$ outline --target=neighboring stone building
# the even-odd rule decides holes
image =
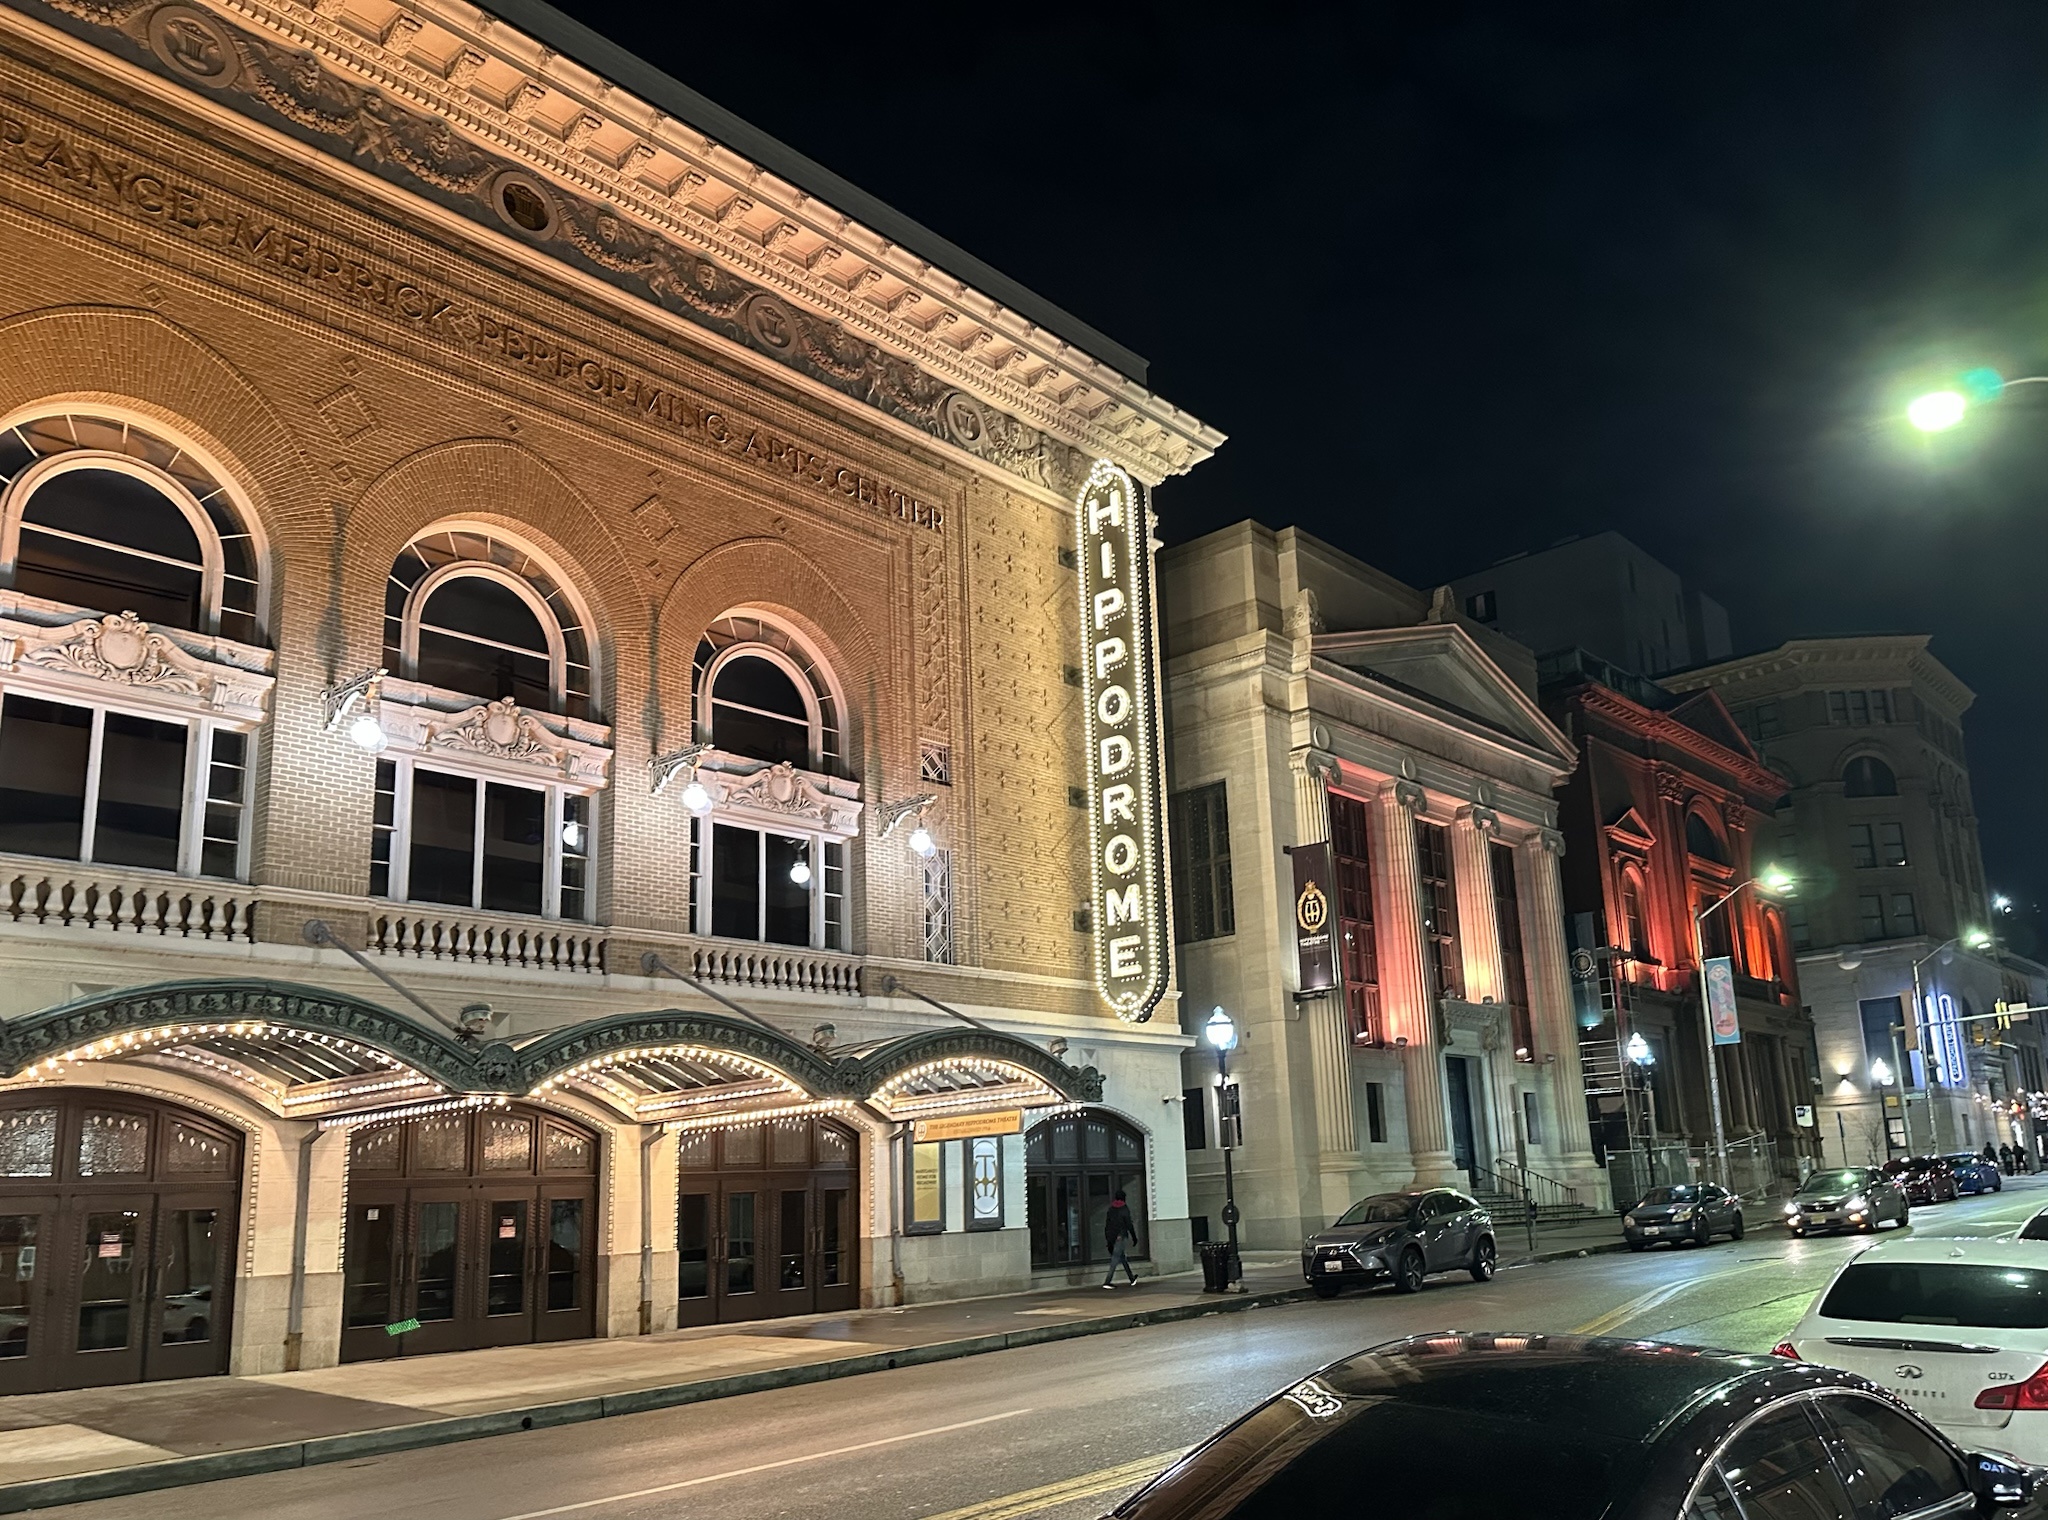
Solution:
[[[1529,1167],[1597,1206],[1606,1202],[1588,1146],[1564,945],[1553,790],[1573,768],[1572,747],[1537,708],[1528,651],[1452,613],[1446,593],[1433,599],[1302,533],[1243,522],[1160,555],[1183,1021],[1191,1032],[1220,1004],[1242,1030],[1232,1073],[1241,1093],[1242,1144],[1233,1161],[1245,1241],[1256,1247],[1290,1248],[1366,1192],[1418,1183],[1500,1186],[1516,1168],[1519,1128]],[[1188,1055],[1184,1107],[1196,1228],[1220,1235],[1223,1195],[1216,1065],[1203,1050]],[[1297,939],[1331,972],[1304,983]]]
[[[1139,358],[542,5],[356,0],[268,9],[24,0],[0,11],[0,1154],[0,1392],[335,1361],[994,1291],[1087,1271],[1111,1191],[1127,1187],[1160,1266],[1190,1259],[1176,1092],[1183,1049],[1169,976],[1148,488],[1206,458],[1221,436],[1147,392]],[[1092,577],[1085,645],[1075,549]],[[1073,796],[1106,826],[1099,856]]]
[[[1816,1075],[1811,1024],[1801,1006],[1783,908],[1747,884],[1774,863],[1777,845],[1774,811],[1786,783],[1763,764],[1712,691],[1678,698],[1647,682],[1607,673],[1610,683],[1564,677],[1544,685],[1544,705],[1580,750],[1580,765],[1560,796],[1565,906],[1594,960],[1580,1016],[1594,1137],[1603,1159],[1630,1172],[1623,1193],[1649,1185],[1651,1150],[1657,1150],[1656,1181],[1702,1166],[1712,1176],[1712,1124],[1694,918],[1719,899],[1726,903],[1700,921],[1705,954],[1733,959],[1740,1041],[1716,1048],[1724,1128],[1735,1181],[1746,1188],[1768,1185],[1814,1155],[1812,1116]],[[1642,1035],[1649,1061],[1629,1060],[1629,1041]]]
[[[1772,650],[1664,677],[1674,692],[1716,691],[1770,766],[1791,784],[1775,828],[1778,859],[1801,883],[1786,916],[1818,1041],[1822,1138],[1830,1157],[1862,1162],[1891,1150],[1976,1149],[1993,1136],[1992,1106],[2010,1100],[2024,1076],[1979,1043],[1985,1027],[1953,1023],[2021,992],[2025,977],[2002,966],[1994,947],[1974,951],[1967,943],[1992,929],[1960,723],[1973,694],[1929,652],[1926,635],[1799,639]],[[1908,1112],[1900,1114],[1895,1093],[1879,1095],[1872,1075],[1898,1066],[1890,1031],[1912,1006],[1917,961],[1927,1024],[1923,1050],[1905,1054]]]

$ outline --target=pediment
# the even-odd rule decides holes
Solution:
[[[1627,844],[1646,850],[1655,844],[1657,836],[1635,806],[1627,806],[1617,816],[1605,825],[1605,830],[1611,839],[1617,843]]]
[[[1502,671],[1468,634],[1454,625],[1431,625],[1316,636],[1314,656],[1551,756],[1568,766],[1577,758],[1570,742],[1542,713],[1533,700]]]

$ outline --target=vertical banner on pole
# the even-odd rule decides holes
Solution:
[[[1290,852],[1293,867],[1298,986],[1302,993],[1329,991],[1337,986],[1336,961],[1331,924],[1331,853],[1328,843],[1293,846]]]
[[[1707,999],[1714,1044],[1718,1046],[1740,1044],[1741,1037],[1734,985],[1732,957],[1712,957],[1705,961]]]

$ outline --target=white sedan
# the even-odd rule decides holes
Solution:
[[[1942,1429],[1966,1449],[1994,1452],[2033,1466],[2048,1466],[2048,1253],[2032,1241],[1914,1237],[1875,1244],[1844,1264],[1776,1354],[1856,1372],[1875,1382]]]

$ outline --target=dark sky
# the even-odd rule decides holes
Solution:
[[[1990,880],[2023,901],[2048,900],[2048,830],[2039,775],[2048,728],[2037,590],[2048,556],[2048,386],[2021,389],[1932,446],[1893,420],[1914,390],[1981,363],[2011,376],[2048,371],[2048,6],[2034,0],[1933,3],[1296,4],[892,7],[778,5],[752,13],[562,1],[579,18],[1149,357],[1153,389],[1232,435],[1215,459],[1157,493],[1167,537],[1177,541],[1247,516],[1309,530],[1423,586],[1570,534],[1620,529],[1729,608],[1739,650],[1803,634],[1918,630],[1980,697],[1965,725]]]

